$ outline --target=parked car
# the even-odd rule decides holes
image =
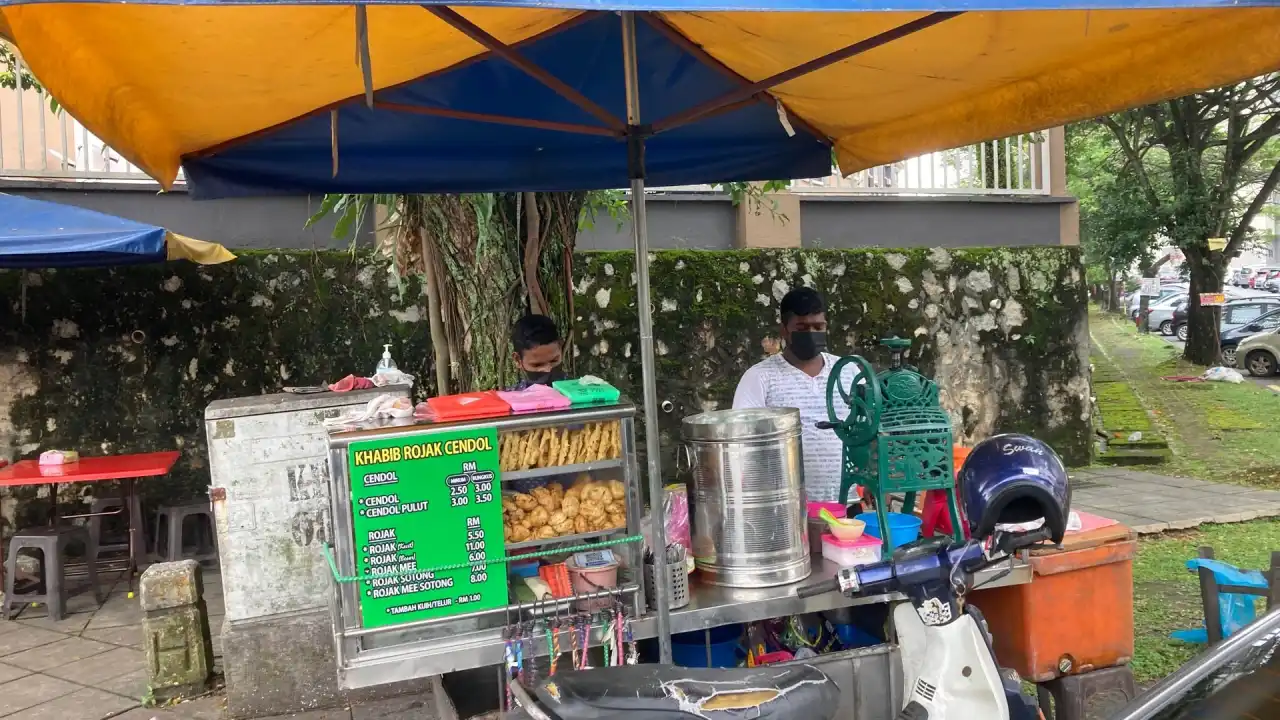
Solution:
[[[1280,269],[1270,271],[1270,272],[1262,286],[1262,289],[1272,292],[1280,292]]]
[[[1272,266],[1262,266],[1253,269],[1248,278],[1248,287],[1257,289],[1261,289],[1272,272],[1280,269]]]
[[[1188,292],[1188,286],[1179,284],[1180,285],[1162,285],[1160,295],[1149,299],[1148,307],[1150,308],[1179,296],[1185,297]],[[1126,299],[1128,314],[1131,320],[1136,320],[1140,309],[1141,297],[1139,291],[1135,291]]]
[[[1185,291],[1180,294],[1167,297],[1157,303],[1150,304],[1145,318],[1138,318],[1134,321],[1140,330],[1144,325],[1149,333],[1157,331],[1164,335],[1172,334],[1174,326],[1173,322],[1174,314],[1180,309],[1184,307],[1187,301],[1187,297]]]
[[[1224,365],[1231,367],[1237,367],[1237,348],[1242,341],[1258,333],[1280,329],[1280,310],[1274,310],[1257,318],[1249,324],[1222,332],[1220,336],[1220,344]]]
[[[1280,330],[1272,330],[1254,334],[1240,342],[1237,347],[1236,356],[1238,362],[1242,358],[1241,366],[1251,375],[1262,377],[1269,377],[1276,374],[1280,366]]]
[[[1245,266],[1232,270],[1228,278],[1228,283],[1233,286],[1240,287],[1248,287],[1248,277],[1252,274],[1252,268],[1248,266]]]
[[[1178,670],[1147,690],[1120,711],[1108,715],[1109,720],[1249,720],[1280,717],[1280,610],[1273,610],[1223,641],[1206,649]]]
[[[1262,316],[1275,310],[1280,310],[1280,296],[1260,296],[1230,300],[1222,306],[1220,335],[1235,329],[1252,323]],[[1187,335],[1187,323],[1185,306],[1179,315],[1170,318],[1173,330],[1178,339],[1185,342]]]

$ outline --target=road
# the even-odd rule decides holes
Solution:
[[[1280,376],[1270,378],[1254,377],[1242,371],[1242,374],[1247,382],[1252,382],[1256,385],[1270,389],[1273,392],[1280,394]],[[1173,336],[1159,336],[1167,342],[1177,348],[1181,351],[1184,344]],[[1158,333],[1152,333],[1158,335]]]

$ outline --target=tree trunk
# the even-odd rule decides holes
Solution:
[[[429,329],[432,344],[436,373],[437,395],[449,395],[450,381],[448,343],[443,327],[441,299],[439,281],[434,272],[435,264],[434,254],[429,241],[424,233],[419,232],[424,270],[423,275],[427,289]]]
[[[1119,306],[1122,304],[1119,300],[1120,295],[1116,271],[1112,268],[1109,272],[1109,280],[1107,286],[1107,292],[1106,307],[1109,312],[1123,312],[1124,308]]]
[[[1207,257],[1197,248],[1184,250],[1190,279],[1189,296],[1186,306],[1188,321],[1188,334],[1183,356],[1187,361],[1204,366],[1221,365],[1220,328],[1220,307],[1200,306],[1200,294],[1222,293],[1225,264]],[[1221,257],[1220,252],[1212,254]]]
[[[542,290],[538,275],[539,265],[542,260],[541,220],[536,193],[526,191],[523,196],[524,221],[526,236],[523,258],[523,269],[525,282],[527,287],[530,313],[542,315],[549,315],[549,306]]]

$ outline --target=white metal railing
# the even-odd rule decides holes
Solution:
[[[909,195],[960,194],[1049,194],[1050,182],[1050,156],[1045,134],[1039,133],[983,143],[978,145],[931,153],[841,177],[836,171],[830,177],[791,181],[791,190],[798,193]],[[67,113],[53,107],[49,97],[33,87],[23,90],[0,87],[0,177],[151,181],[144,172],[123,158]],[[16,56],[12,76],[17,81],[31,77]],[[710,184],[661,188],[655,190],[712,191]],[[0,62],[0,74],[9,70]]]
[[[12,87],[0,86],[0,177],[152,181],[144,172],[126,160],[53,102],[50,97],[33,85],[33,77],[17,55],[8,56],[13,65],[0,61],[0,72]]]
[[[941,194],[974,195],[1046,195],[1050,193],[1050,154],[1047,133],[1036,133],[927,154],[898,162],[861,171],[843,178],[835,168],[829,177],[795,180],[790,183],[791,192],[802,194],[937,195]],[[713,192],[713,185],[684,185],[653,189],[657,191]]]
[[[931,153],[898,162],[861,171],[842,178],[837,171],[827,178],[796,180],[791,183],[792,191],[798,193],[850,193],[928,195],[937,194],[1048,194],[1050,190],[1050,163],[1049,144],[1044,134],[1031,134],[982,143],[977,145]]]

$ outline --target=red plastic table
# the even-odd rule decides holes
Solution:
[[[37,460],[24,460],[6,467],[0,467],[0,487],[10,487],[47,484],[52,486],[53,518],[56,522],[57,484],[121,480],[124,492],[124,510],[128,515],[129,550],[128,579],[131,587],[134,573],[138,567],[142,546],[140,532],[143,518],[135,517],[135,479],[167,475],[181,454],[176,451],[82,458],[77,463],[40,466]],[[0,543],[0,559],[4,558],[2,542]],[[87,514],[67,517],[87,517]]]

